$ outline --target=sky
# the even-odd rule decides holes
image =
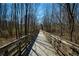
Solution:
[[[51,14],[51,10],[52,4],[50,3],[38,3],[40,4],[35,4],[33,7],[35,7],[35,5],[37,6],[37,10],[36,15],[38,22],[41,23],[42,21],[43,15],[44,17],[45,9],[47,8]],[[9,15],[10,15],[11,9],[11,5],[13,5],[9,3],[6,5],[8,5],[7,9],[8,7],[7,15]],[[9,19],[11,18],[8,16],[8,20]],[[58,6],[57,9],[58,11]],[[56,5],[55,3],[54,5]],[[20,14],[19,16],[21,16]]]
[[[42,17],[43,19],[44,13],[46,8],[50,10],[51,10],[51,4],[47,3],[49,4],[41,3],[38,8],[37,14],[37,18],[39,21],[40,24],[42,21]]]

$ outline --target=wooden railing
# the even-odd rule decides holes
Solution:
[[[15,56],[20,55],[18,56],[24,55],[22,56],[28,55],[33,44],[35,40],[38,33],[34,35],[29,35],[31,34],[23,36],[18,38],[12,42],[8,43],[8,44],[1,47],[0,48],[0,56]]]
[[[51,34],[48,33],[47,37],[48,35],[48,40],[52,45],[55,49],[58,54],[62,56],[79,56],[79,45],[74,43],[67,40],[64,40],[57,36],[55,36]]]

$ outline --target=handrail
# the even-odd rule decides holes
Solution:
[[[14,37],[15,40],[11,42],[6,44],[6,45],[0,47],[0,55],[3,56],[11,56],[22,55],[26,55],[26,52],[28,51],[26,51],[30,43],[31,44],[32,43],[32,39],[34,36],[35,38],[38,33],[37,33],[33,35],[31,34],[25,35],[21,37],[15,38]]]
[[[79,49],[79,45],[73,42],[71,42],[67,40],[63,40],[59,37],[58,39],[54,36],[51,35],[51,37],[62,42],[64,44],[68,44],[66,45],[74,47],[74,45],[76,49],[76,46],[78,50]]]
[[[51,34],[47,32],[45,32],[49,35],[47,35],[48,39],[50,42],[52,44],[59,55],[65,55],[63,56],[74,55],[72,56],[76,55],[79,55],[79,45],[73,42],[67,41],[69,40],[64,40],[57,36]]]
[[[19,39],[14,38],[14,41],[8,43],[0,47],[0,49],[2,49],[11,44],[16,42],[21,39],[27,36],[26,34],[25,36],[18,38]]]
[[[69,55],[70,54],[70,55],[79,55],[79,45],[74,43],[67,40],[61,40],[61,39],[57,39],[57,38],[52,37],[52,40],[53,38],[56,40],[55,42],[58,42],[56,44],[58,43],[58,45],[59,47],[57,47],[62,52],[62,54],[64,54],[64,55]],[[61,48],[69,48],[69,50],[72,50],[72,52],[70,53],[69,52],[67,53],[67,51],[65,51],[66,49],[64,50],[65,52],[62,52]],[[68,54],[65,54],[65,52]],[[64,46],[63,46],[64,45]],[[62,46],[62,47],[61,46]],[[68,53],[69,53],[69,54]],[[75,53],[75,54],[74,54]]]

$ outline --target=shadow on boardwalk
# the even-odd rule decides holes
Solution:
[[[54,48],[49,42],[44,34],[42,30],[41,29],[36,40],[29,54],[29,56],[56,56],[57,55],[55,50],[54,49]]]

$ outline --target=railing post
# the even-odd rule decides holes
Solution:
[[[28,36],[23,39],[25,39],[26,49],[26,53],[27,51],[27,42]],[[26,54],[25,53],[25,55],[26,55]]]
[[[27,42],[29,39],[29,35],[26,37],[25,38],[26,47],[26,51],[25,55],[28,56],[28,46],[27,48],[28,44],[27,43],[29,42]]]
[[[9,49],[5,50],[4,55],[4,56],[8,56],[8,50]]]
[[[21,40],[18,45],[19,49],[19,50],[18,53],[19,51],[19,56],[21,56]]]

